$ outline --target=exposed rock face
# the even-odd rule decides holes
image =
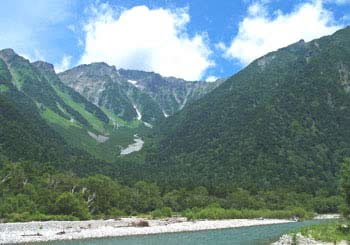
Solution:
[[[99,106],[105,107],[116,115],[126,120],[136,119],[141,117],[143,121],[150,123],[158,119],[171,115],[180,110],[189,102],[199,98],[213,89],[221,83],[220,81],[214,83],[196,82],[190,82],[172,77],[163,77],[157,73],[123,69],[117,70],[114,66],[110,66],[105,63],[92,63],[92,64],[79,66],[58,75],[64,83],[83,95],[90,101]]]
[[[140,71],[132,70],[128,70],[120,69],[118,71],[122,78],[134,82],[134,86],[145,92],[160,105],[163,115],[171,115],[180,110],[189,102],[197,99],[201,97],[215,88],[222,82],[221,80],[213,83],[209,83],[192,81],[187,81],[173,77],[163,77],[157,73]]]
[[[17,55],[14,51],[13,49],[2,49],[4,50],[0,50],[0,58],[1,58],[5,61],[7,61],[15,56],[17,56]]]
[[[60,74],[60,77],[64,83],[72,88],[76,91],[83,95],[89,100],[95,104],[99,104],[99,98],[101,98],[101,94],[106,88],[106,84],[114,80],[116,71],[114,67],[110,67],[104,63],[95,63],[88,66],[89,65],[84,65],[73,68],[71,73],[67,72]]]
[[[37,62],[33,62],[32,65],[33,65],[39,69],[43,72],[46,72],[55,73],[54,66],[52,64],[42,61],[35,61]]]

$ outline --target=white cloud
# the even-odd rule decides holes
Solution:
[[[214,82],[218,80],[218,77],[214,76],[209,76],[206,78],[206,82]]]
[[[201,78],[209,66],[213,66],[213,62],[209,58],[211,51],[207,45],[206,34],[197,34],[190,38],[186,31],[186,25],[190,22],[190,17],[187,9],[182,9],[170,10],[161,8],[157,9],[150,9],[145,6],[138,6],[122,11],[117,17],[109,5],[103,4],[93,9],[94,15],[85,26],[85,49],[80,61],[80,63],[89,63],[93,62],[104,61],[119,68],[134,69],[157,72],[165,76],[171,76],[180,77],[189,80],[197,80]]]
[[[74,3],[69,0],[37,0],[33,1],[23,0],[12,0],[8,1],[1,1],[0,14],[0,49],[5,48],[12,48],[17,52],[24,55],[31,60],[41,59],[47,56],[48,53],[52,53],[52,50],[48,51],[44,49],[48,47],[44,45],[51,44],[48,40],[57,33],[54,32],[50,33],[49,30],[54,26],[65,21],[71,15],[70,8]]]
[[[60,63],[61,64],[56,64],[55,67],[55,71],[58,72],[62,72],[70,68],[72,56],[71,56],[64,54]]]
[[[315,1],[302,4],[298,6],[295,10],[290,13],[283,13],[280,10],[276,11],[274,17],[269,17],[264,4],[255,3],[248,8],[248,14],[239,25],[238,34],[233,39],[230,45],[225,50],[225,58],[237,59],[244,65],[265,54],[303,39],[307,41],[326,35],[331,34],[343,26],[336,25],[331,12],[324,8],[321,0],[315,0]]]
[[[67,27],[67,29],[74,33],[76,32],[76,26],[72,24],[69,24]]]
[[[222,42],[218,42],[220,43],[215,44],[215,48],[220,51],[225,51],[227,49],[226,45]]]

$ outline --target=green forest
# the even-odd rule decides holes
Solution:
[[[129,122],[107,108],[99,107],[61,82],[51,66],[45,63],[31,63],[8,49],[0,51],[0,220],[7,222],[39,220],[83,220],[95,218],[112,218],[134,215],[150,217],[164,217],[179,214],[190,219],[257,218],[310,218],[316,213],[334,213],[344,211],[349,203],[349,184],[340,179],[349,169],[341,170],[342,164],[350,155],[350,27],[337,32],[333,35],[306,43],[301,41],[260,58],[204,96],[190,102],[180,111],[169,117],[152,121],[153,129],[145,126],[143,122],[134,120],[131,112]],[[144,149],[127,156],[120,156],[120,149],[132,142],[135,134],[140,134],[145,141]],[[106,143],[98,142],[89,136],[89,131],[109,138]],[[151,103],[147,98],[145,105]]]
[[[132,215],[138,215],[157,218],[162,217],[168,217],[174,214],[182,215],[191,219],[199,219],[208,218],[212,219],[233,218],[290,218],[296,216],[302,218],[312,217],[314,213],[336,213],[343,203],[343,198],[339,196],[328,196],[322,192],[316,196],[306,193],[300,193],[284,191],[263,191],[255,193],[239,188],[234,188],[218,195],[211,193],[203,186],[199,186],[192,189],[182,188],[167,192],[154,183],[142,181],[137,181],[132,185],[124,185],[109,177],[99,174],[86,177],[79,177],[72,172],[64,172],[55,170],[51,165],[28,161],[22,162],[11,162],[2,157],[0,168],[0,186],[1,190],[0,216],[3,221],[10,222],[36,220],[82,220],[94,218],[114,218]]]

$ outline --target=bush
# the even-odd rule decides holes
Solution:
[[[202,209],[195,208],[193,209],[188,209],[181,214],[191,220],[192,219],[244,219],[261,218],[259,217],[268,218],[273,218],[280,219],[296,217],[303,219],[308,218],[312,218],[313,214],[307,212],[301,208],[295,208],[288,210],[267,210],[269,209],[258,210],[242,209],[244,210],[228,209],[224,209],[220,207],[212,206]]]
[[[86,203],[82,200],[73,195],[72,193],[68,192],[63,192],[57,199],[55,203],[56,214],[58,214],[71,215],[83,220],[89,219],[91,216],[88,210]]]
[[[342,225],[338,225],[337,230],[344,234],[349,234],[350,232],[350,227],[346,224],[340,224]]]
[[[154,218],[156,218],[171,217],[172,215],[172,210],[168,207],[163,207],[165,208],[157,209],[151,212],[151,216]]]
[[[33,201],[31,200],[29,196],[21,194],[19,194],[15,196],[10,196],[3,198],[1,202],[0,203],[0,217],[3,217],[10,213],[22,213],[27,212],[29,213],[35,210],[35,205]]]
[[[108,210],[108,215],[113,217],[115,218],[124,217],[122,216],[127,216],[127,214],[123,211],[119,209],[115,208],[112,208]]]
[[[48,215],[40,213],[37,213],[31,214],[28,212],[25,212],[21,213],[13,213],[6,215],[5,222],[20,222],[39,221],[47,221],[51,220],[62,221],[75,221],[79,220],[78,218],[70,215]]]
[[[340,209],[341,206],[343,202],[343,199],[339,196],[332,196],[330,197],[316,197],[312,202],[313,210],[318,213],[322,214],[323,213],[337,213]]]

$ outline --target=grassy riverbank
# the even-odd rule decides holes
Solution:
[[[345,221],[336,220],[338,221],[331,221],[326,223],[315,225],[314,225],[307,227],[301,229],[301,234],[305,237],[311,237],[316,240],[318,241],[331,242],[337,242],[347,240],[345,241],[350,241],[350,223],[349,221],[343,222]]]

